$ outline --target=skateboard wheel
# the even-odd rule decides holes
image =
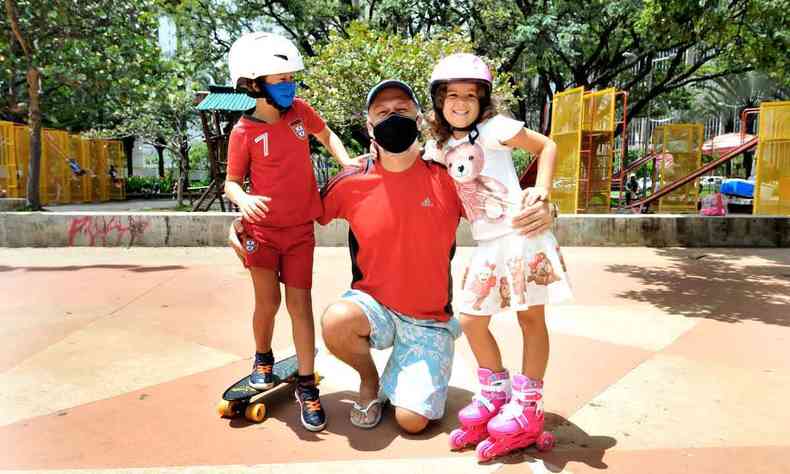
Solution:
[[[322,375],[317,371],[314,371],[314,375],[315,383],[316,386],[320,385],[321,380],[323,379]]]
[[[256,423],[261,422],[264,418],[266,413],[266,409],[265,404],[261,403],[253,403],[246,408],[245,413],[245,418],[251,421]]]
[[[233,416],[234,403],[226,400],[221,400],[217,405],[217,411],[220,417],[227,417],[229,418]]]

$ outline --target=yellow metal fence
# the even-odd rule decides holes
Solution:
[[[701,167],[702,147],[704,139],[704,126],[700,124],[672,124],[658,127],[654,130],[653,139],[655,150],[659,155],[659,167],[660,187],[665,186],[691,173]],[[692,181],[673,191],[659,200],[659,213],[696,213],[699,191],[695,181]]]
[[[759,129],[758,135],[759,139],[756,158],[755,181],[755,191],[753,213],[763,215],[790,215],[790,101],[762,103],[760,108]]]
[[[125,161],[122,142],[115,140],[88,139],[59,130],[43,129],[39,189],[42,204],[60,204],[105,201],[112,199],[125,199]],[[0,121],[0,197],[24,198],[29,174],[30,130],[27,126]]]

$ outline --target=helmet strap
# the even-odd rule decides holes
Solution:
[[[473,146],[479,135],[479,131],[477,127],[478,122],[477,119],[474,123],[466,127],[459,128],[457,127],[451,127],[452,131],[458,131],[469,132],[468,137],[469,137],[469,141]]]

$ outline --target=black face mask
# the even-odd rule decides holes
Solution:
[[[416,119],[396,114],[392,114],[375,126],[374,129],[375,141],[385,150],[391,153],[397,154],[406,151],[414,142],[419,134]]]

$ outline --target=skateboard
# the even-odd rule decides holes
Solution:
[[[224,418],[233,418],[243,415],[247,420],[257,423],[261,422],[265,418],[267,409],[265,403],[259,400],[265,395],[283,385],[289,385],[297,381],[298,365],[296,354],[275,362],[273,369],[273,386],[267,389],[261,390],[249,386],[250,375],[245,376],[226,389],[222,396],[222,400],[217,404],[217,413]],[[317,385],[321,378],[316,371],[315,376]],[[316,348],[315,355],[318,352]]]

